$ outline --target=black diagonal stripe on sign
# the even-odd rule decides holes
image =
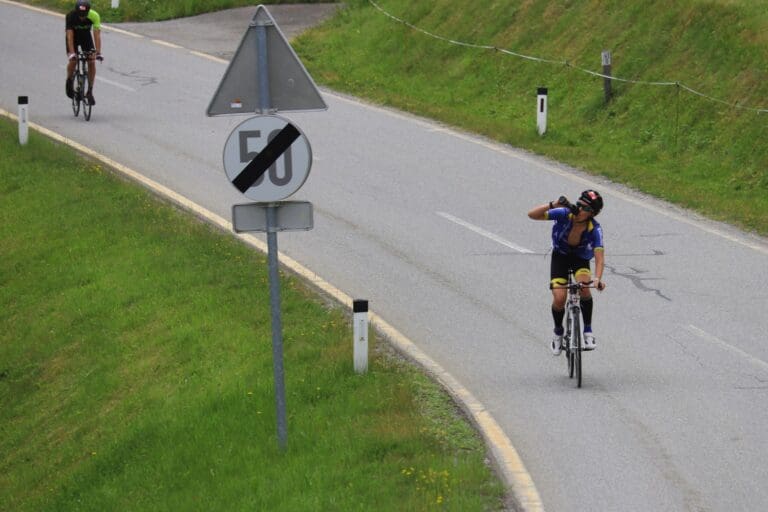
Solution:
[[[244,193],[263,175],[300,135],[299,130],[289,123],[273,139],[240,173],[233,181],[233,183],[237,189]]]

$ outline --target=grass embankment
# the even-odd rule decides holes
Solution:
[[[119,8],[112,9],[112,0],[91,0],[92,8],[100,14],[102,21],[113,22],[157,21],[189,16],[231,8],[264,4],[332,3],[334,0],[261,0],[257,1],[249,0],[123,0],[119,2]],[[35,5],[64,13],[72,10],[76,0],[17,0],[28,4]]]
[[[15,124],[0,118],[0,340],[0,510],[27,511],[68,510],[223,510],[485,510],[499,508],[503,489],[485,464],[483,443],[436,386],[405,363],[374,348],[369,374],[358,377],[352,367],[350,318],[343,311],[325,306],[294,277],[282,276],[288,427],[288,449],[281,453],[277,446],[266,260],[236,240],[163,203],[139,187],[121,181],[98,165],[33,133],[27,147],[18,147]]]
[[[427,116],[573,165],[718,218],[768,235],[768,115],[737,109],[690,94],[678,88],[613,82],[614,99],[606,106],[603,97],[603,80],[563,65],[535,62],[497,52],[453,45],[418,32],[383,15],[366,0],[353,0],[332,20],[300,37],[293,43],[317,83],[361,97]],[[763,109],[768,108],[768,12],[766,1],[738,0],[632,0],[621,2],[531,0],[526,2],[473,1],[469,4],[447,0],[377,0],[378,4],[394,15],[428,31],[454,40],[494,46],[533,56],[568,62],[601,73],[601,51],[608,48],[613,53],[613,76],[649,81],[678,81],[720,100]],[[549,127],[545,138],[536,134],[535,101],[537,86],[549,87]]]

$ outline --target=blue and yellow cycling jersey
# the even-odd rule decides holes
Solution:
[[[562,254],[572,254],[586,260],[591,260],[594,256],[594,250],[603,250],[603,240],[602,229],[599,223],[593,219],[589,220],[586,228],[582,234],[578,246],[570,246],[568,243],[568,236],[573,226],[573,221],[574,215],[570,212],[568,208],[554,208],[546,212],[546,219],[555,221],[552,231],[552,235],[553,251]]]

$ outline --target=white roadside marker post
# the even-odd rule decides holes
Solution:
[[[358,299],[353,301],[353,350],[354,368],[356,373],[366,373],[368,365],[368,301]]]
[[[26,145],[28,140],[28,96],[18,96],[18,125],[19,141],[21,145]]]
[[[537,125],[539,136],[543,136],[547,129],[547,109],[548,89],[540,86],[537,90]]]

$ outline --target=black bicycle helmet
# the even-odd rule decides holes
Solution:
[[[88,14],[91,8],[91,2],[88,0],[77,0],[76,2],[75,9],[79,15],[84,16]]]
[[[604,205],[603,200],[600,194],[596,190],[584,190],[576,203],[587,206],[591,208],[593,215],[597,215],[602,209]]]

